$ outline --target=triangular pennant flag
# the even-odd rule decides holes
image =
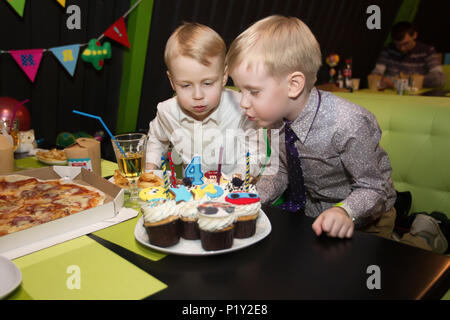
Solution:
[[[18,50],[10,51],[10,53],[14,59],[17,63],[27,75],[32,82],[34,82],[43,54],[43,49],[33,49],[31,50]]]
[[[120,43],[129,48],[130,48],[130,44],[128,38],[125,22],[124,18],[122,17],[118,20],[111,26],[105,31],[104,35]]]
[[[23,16],[23,14],[26,0],[6,0],[15,10],[22,18]]]
[[[66,3],[66,0],[57,0],[59,4],[63,7],[65,7]]]
[[[73,77],[74,73],[77,63],[79,53],[80,45],[78,44],[76,45],[71,45],[52,48],[49,49],[55,56],[65,68],[69,73]]]

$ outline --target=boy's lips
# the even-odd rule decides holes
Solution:
[[[206,110],[207,106],[194,106],[193,109],[197,112],[202,112]]]
[[[256,118],[251,116],[247,114],[246,115],[250,121],[255,121],[256,119]]]

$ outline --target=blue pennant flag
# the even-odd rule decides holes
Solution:
[[[74,73],[77,63],[80,47],[79,43],[75,45],[72,45],[57,47],[49,49],[66,69],[70,74],[72,77]]]

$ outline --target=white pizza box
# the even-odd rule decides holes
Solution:
[[[58,166],[21,171],[13,173],[15,174],[33,177],[44,180],[53,179],[66,179],[78,183],[94,187],[105,193],[106,198],[103,205],[76,213],[71,215],[20,231],[0,237],[0,255],[5,255],[9,251],[20,250],[21,247],[25,247],[54,238],[73,231],[97,224],[102,221],[113,219],[119,212],[123,206],[124,200],[124,191],[119,187],[91,172],[83,168],[78,167]]]

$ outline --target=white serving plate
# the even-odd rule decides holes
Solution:
[[[15,264],[6,258],[0,255],[0,299],[3,299],[16,289],[20,285],[22,281],[22,276],[21,272]]]
[[[148,235],[143,225],[143,217],[140,218],[137,223],[135,229],[135,237],[138,242],[147,247],[164,253],[192,256],[206,256],[223,254],[243,249],[252,245],[260,241],[270,234],[271,230],[271,224],[268,218],[264,212],[260,209],[260,214],[257,221],[255,235],[249,238],[243,239],[233,239],[233,246],[228,249],[213,251],[207,251],[202,248],[200,240],[188,240],[180,238],[180,242],[173,246],[165,248],[153,245],[149,243]]]

